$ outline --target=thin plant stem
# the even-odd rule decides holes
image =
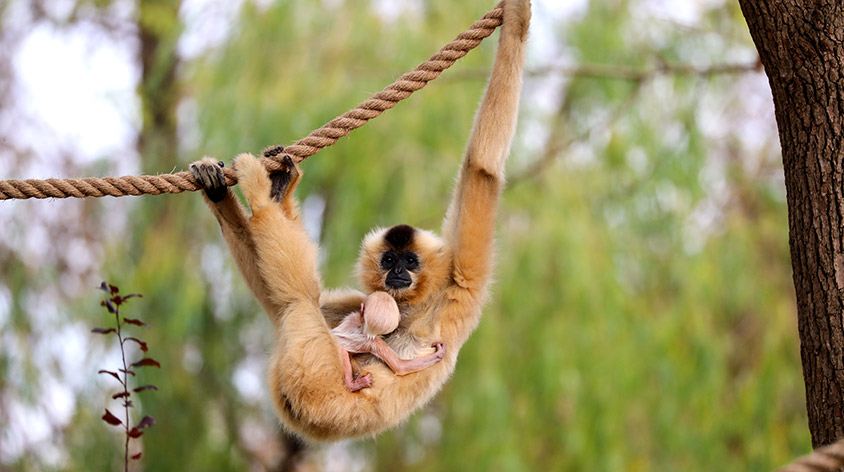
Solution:
[[[123,367],[123,383],[124,395],[122,399],[124,407],[124,414],[125,418],[124,425],[125,438],[124,447],[124,472],[128,472],[128,453],[130,436],[129,435],[129,421],[128,400],[129,396],[128,389],[128,378],[129,374],[125,356],[124,341],[122,337],[121,326],[119,315],[119,307],[115,307],[116,334],[118,336],[122,359]]]

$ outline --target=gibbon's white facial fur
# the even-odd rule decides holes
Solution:
[[[362,244],[357,268],[357,272],[360,283],[365,292],[383,291],[388,293],[400,303],[407,302],[415,302],[423,299],[436,289],[434,284],[447,269],[447,259],[445,242],[433,233],[406,225],[399,225],[389,228],[375,228],[366,235]]]
[[[284,427],[302,437],[314,441],[370,436],[404,422],[408,416],[431,400],[453,373],[459,352],[479,322],[492,273],[496,214],[504,181],[504,167],[516,125],[530,12],[530,0],[503,0],[502,23],[494,65],[475,119],[449,206],[442,223],[442,237],[406,225],[373,231],[364,240],[357,270],[366,293],[383,289],[396,299],[402,318],[397,329],[388,335],[375,338],[376,354],[356,356],[357,378],[353,376],[355,366],[343,367],[348,358],[330,331],[359,309],[367,294],[356,290],[324,290],[318,268],[318,246],[307,236],[293,192],[303,176],[297,163],[279,147],[268,148],[263,154],[283,164],[270,174],[252,155],[240,155],[235,162],[238,182],[252,211],[249,217],[226,184],[218,161],[206,158],[189,166],[217,220],[239,270],[274,325],[276,341],[268,364],[270,394]]]

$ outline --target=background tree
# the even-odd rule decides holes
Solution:
[[[742,1],[741,6],[768,76],[774,102],[784,165],[789,213],[789,233],[794,285],[796,290],[801,352],[809,425],[814,447],[828,444],[844,437],[844,230],[844,134],[844,5],[836,1],[803,2]]]
[[[770,100],[740,9],[730,2],[595,1],[562,8],[560,2],[536,0],[523,112],[500,219],[497,282],[480,328],[462,351],[455,376],[433,403],[401,428],[376,438],[314,448],[302,458],[306,465],[329,470],[452,470],[470,463],[481,469],[533,470],[632,469],[678,470],[768,470],[808,450],[787,242],[786,202]],[[340,1],[258,2],[11,1],[0,4],[0,177],[95,175],[168,171],[208,154],[229,162],[234,154],[298,138],[420,62],[492,6],[488,1],[364,2]],[[102,386],[90,385],[102,358],[115,354],[86,334],[99,310],[95,288],[103,278],[146,297],[136,306],[150,324],[144,332],[162,364],[157,393],[142,405],[159,423],[143,437],[144,468],[151,470],[274,470],[287,457],[262,379],[271,330],[234,270],[215,223],[197,194],[139,198],[0,203],[0,416],[0,468],[14,470],[107,470],[120,460],[120,439],[101,426]],[[324,248],[323,268],[327,285],[349,285],[360,238],[371,226],[405,222],[435,228],[441,217],[495,45],[489,40],[433,85],[306,163],[301,194],[307,227]],[[74,65],[49,52],[71,46],[85,40],[84,60],[111,52],[102,71],[127,69],[123,90],[102,86],[102,96],[79,104],[71,87]],[[110,125],[79,131],[89,142],[112,144],[89,151],[63,133],[78,123],[101,123],[102,102],[115,104],[118,133]],[[64,113],[74,119],[52,128],[50,120]]]

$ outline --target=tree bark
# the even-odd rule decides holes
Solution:
[[[790,243],[809,425],[813,447],[831,443],[844,435],[844,260],[844,132],[844,3],[838,0],[740,0],[741,8],[767,74],[772,91],[783,158],[788,210]]]

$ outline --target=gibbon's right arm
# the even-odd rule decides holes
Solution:
[[[275,324],[278,318],[280,306],[272,302],[268,294],[266,284],[259,272],[254,241],[248,223],[244,209],[230,189],[226,186],[222,171],[222,162],[218,162],[211,158],[206,157],[189,165],[190,171],[203,188],[203,195],[207,205],[213,212],[220,226],[225,240],[236,263],[248,286],[267,314]]]
[[[495,61],[483,100],[478,109],[455,191],[443,225],[443,236],[454,257],[453,278],[458,286],[469,291],[473,299],[482,299],[484,290],[491,275],[494,229],[499,196],[504,184],[504,166],[515,130],[521,87],[525,46],[530,18],[530,0],[513,0],[504,3],[504,19]]]

